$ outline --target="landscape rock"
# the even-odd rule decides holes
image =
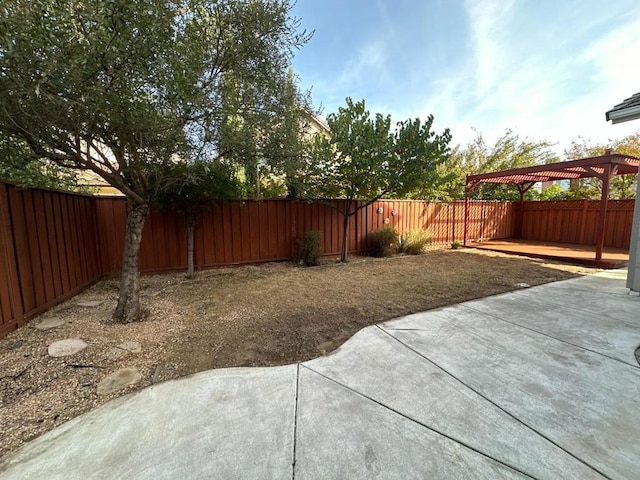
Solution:
[[[85,301],[81,302],[78,302],[77,305],[81,307],[87,307],[92,308],[100,306],[100,305],[105,302],[102,301]]]
[[[177,368],[175,366],[166,364],[168,365],[157,365],[154,374],[152,378],[152,383],[154,384],[169,380],[170,380],[176,377]]]
[[[60,326],[66,323],[66,320],[59,317],[52,317],[44,319],[33,327],[37,329],[42,331],[52,329]]]
[[[86,348],[88,344],[79,338],[73,338],[52,342],[48,347],[48,355],[54,357],[60,357],[72,355],[81,351]]]
[[[111,348],[107,353],[107,358],[111,360],[117,360],[130,353],[140,353],[142,350],[141,346],[139,342],[132,341],[128,341],[120,344],[115,347]]]
[[[140,353],[142,350],[140,343],[135,341],[127,341],[117,345],[117,348],[127,351],[131,353]]]
[[[109,375],[97,384],[97,395],[108,395],[128,386],[135,385],[141,381],[142,377],[138,370],[134,368],[123,368]]]
[[[126,351],[117,347],[113,347],[108,350],[107,355],[107,359],[112,360],[116,360],[121,358],[130,352]]]

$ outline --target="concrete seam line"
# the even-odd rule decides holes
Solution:
[[[292,455],[292,480],[295,480],[296,450],[297,442],[297,428],[298,406],[299,393],[300,377],[300,363],[298,363],[296,370],[296,387],[295,391],[294,414],[293,434]]]
[[[316,374],[337,385],[389,411],[436,434],[456,443],[471,451],[502,465],[507,468],[534,480],[539,480],[515,466],[509,464],[477,449],[463,441],[449,435],[435,428],[425,424],[371,397],[352,388],[347,385],[313,369],[305,365],[300,365],[311,372]]]
[[[427,357],[391,334],[391,333],[376,325],[379,329],[423,359],[443,372],[482,398],[513,419],[552,444],[597,473],[601,475],[608,480],[614,480],[602,472],[598,469],[560,445],[550,438],[535,428],[529,425],[507,410],[472,387],[450,372]]]
[[[636,365],[595,350],[558,338],[552,335],[518,323],[510,320],[505,319],[495,314],[474,309],[473,307],[465,306],[467,308],[478,314],[489,316],[495,319],[544,336],[565,344],[596,354],[623,364],[623,365],[637,369],[639,369],[640,365]]]

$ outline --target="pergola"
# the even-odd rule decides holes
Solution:
[[[558,180],[567,180],[585,178],[599,178],[602,182],[602,191],[596,237],[596,261],[600,261],[603,255],[607,204],[609,195],[609,186],[611,177],[615,175],[636,174],[640,165],[640,158],[612,153],[608,150],[605,155],[577,160],[501,171],[474,175],[466,175],[464,245],[467,245],[469,213],[469,193],[482,183],[514,184],[519,192],[520,206],[523,201],[525,193],[537,183]],[[522,223],[515,223],[515,237],[521,236]]]

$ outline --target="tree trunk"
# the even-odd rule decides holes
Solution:
[[[343,216],[343,234],[341,254],[341,262],[346,264],[347,258],[348,234],[349,222],[351,214],[350,210],[351,204],[351,200],[346,200],[345,210]]]
[[[195,221],[187,221],[186,227],[187,231],[187,260],[188,264],[187,273],[187,278],[192,279],[195,277],[194,260],[194,239],[195,225]]]
[[[120,285],[118,302],[112,318],[115,323],[129,323],[140,319],[141,315],[139,293],[139,257],[142,232],[149,207],[147,203],[141,203],[129,199],[130,207],[127,218],[125,245],[121,270]]]

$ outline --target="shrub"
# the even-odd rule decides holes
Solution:
[[[406,235],[406,245],[404,249],[404,252],[410,255],[419,255],[425,252],[425,247],[432,243],[432,238],[423,230],[418,230],[410,232]]]
[[[372,257],[387,257],[392,255],[397,250],[399,241],[397,232],[391,227],[383,227],[370,234],[370,248],[369,252]]]
[[[459,249],[461,246],[461,242],[457,240],[454,240],[451,244],[451,248],[454,249]]]
[[[402,235],[401,237],[400,235],[397,251],[399,253],[405,253],[407,248],[408,240],[408,235]]]
[[[315,266],[319,264],[319,259],[322,254],[322,250],[320,244],[320,232],[316,230],[311,230],[303,233],[302,237],[299,241],[299,256],[298,260],[305,266]]]

